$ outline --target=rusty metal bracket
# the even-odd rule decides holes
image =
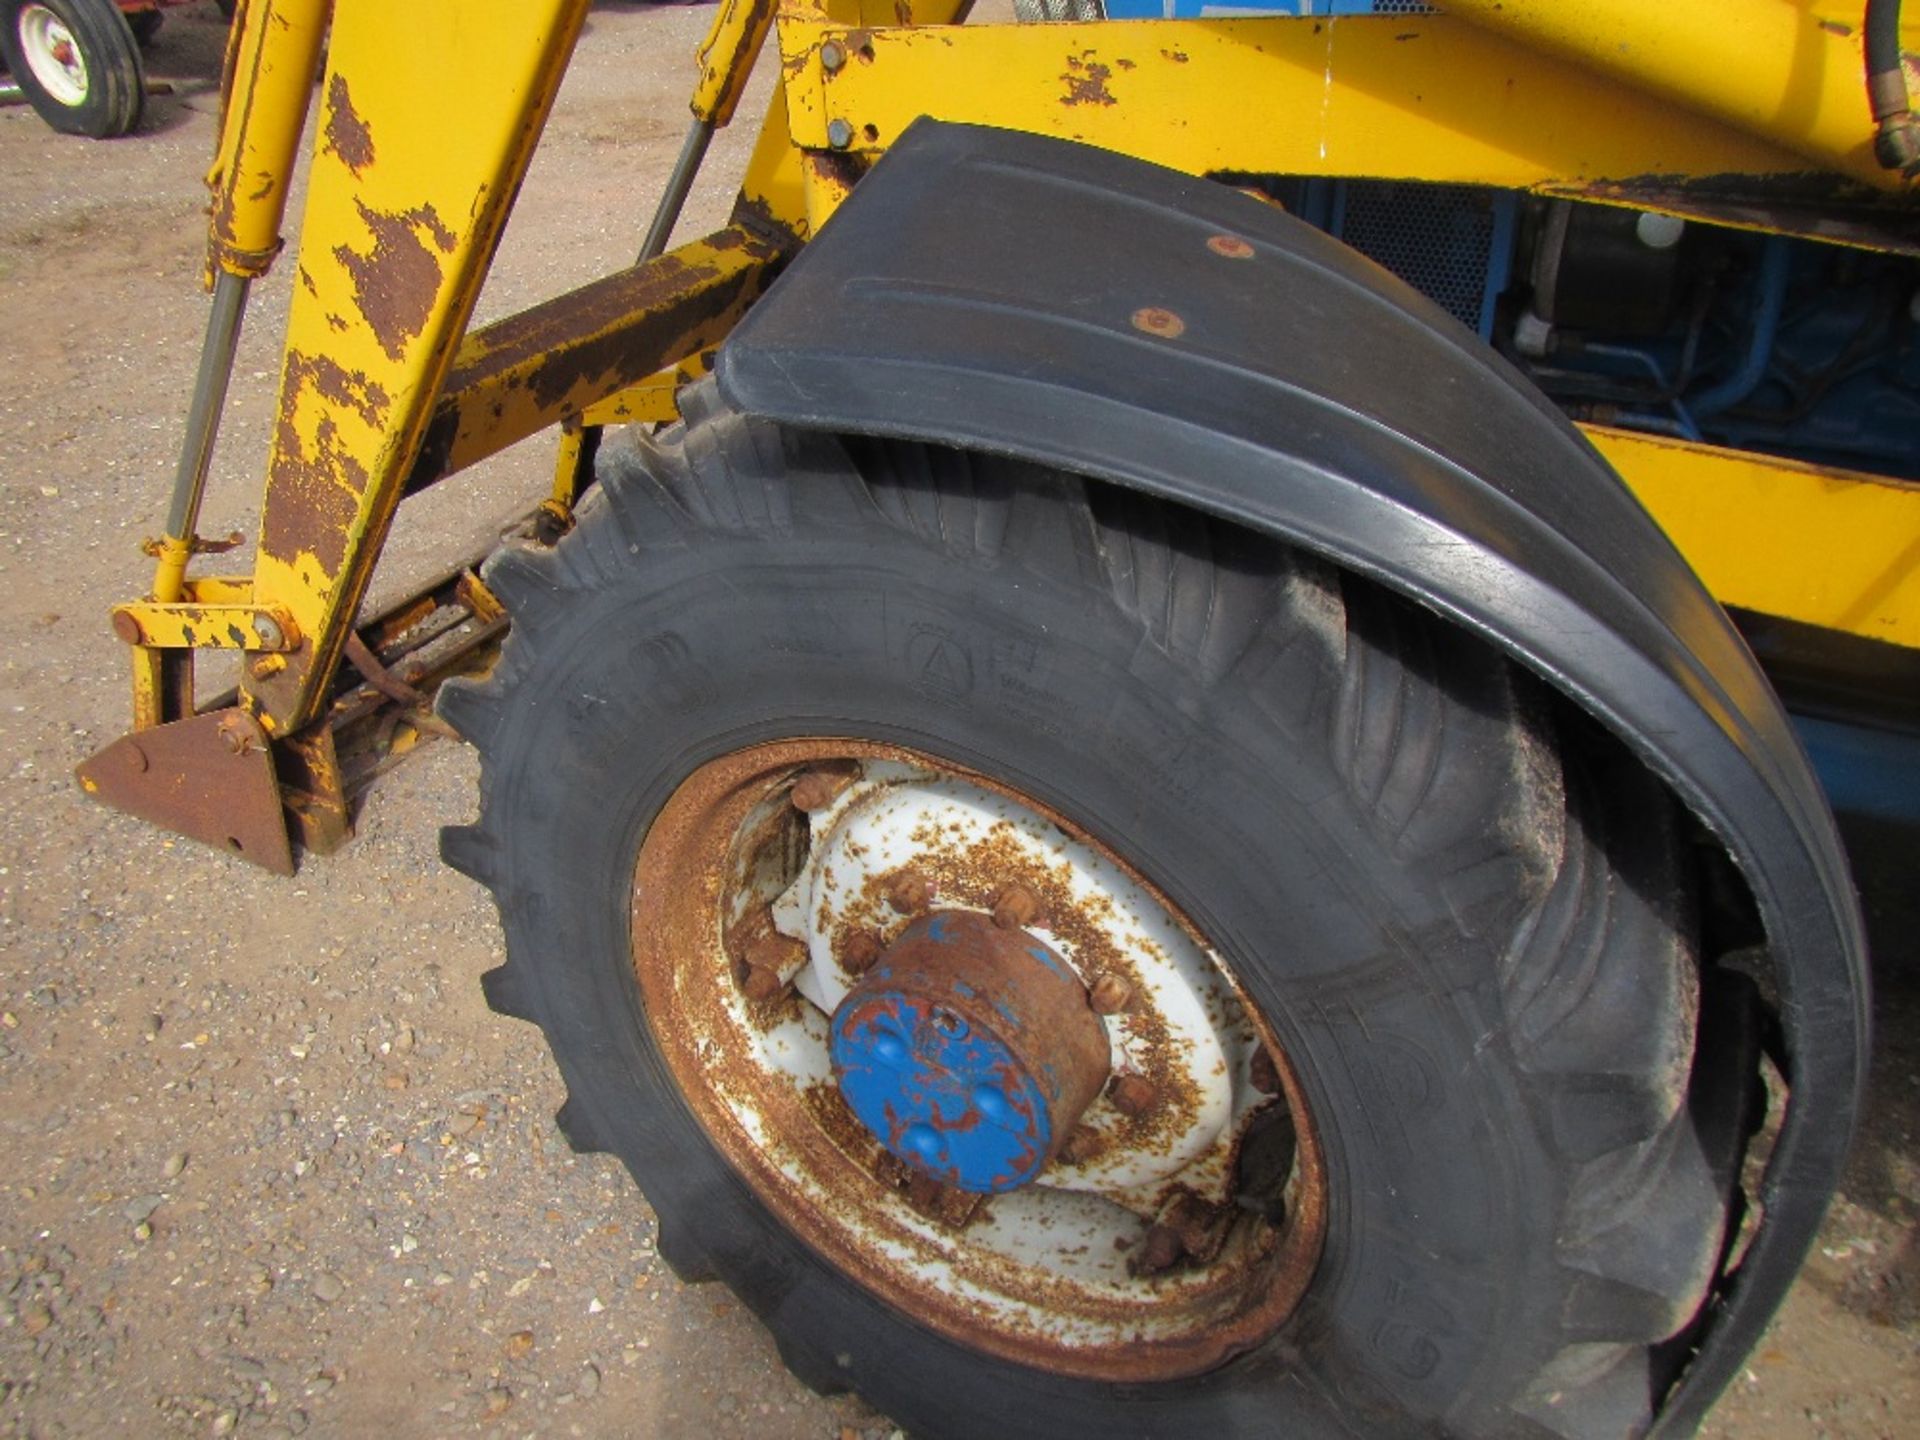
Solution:
[[[278,874],[292,876],[294,865],[271,746],[257,719],[237,708],[210,711],[119,738],[81,764],[75,774],[87,794],[173,832],[230,852]]]
[[[112,626],[116,635],[130,645],[177,649],[234,649],[265,652],[291,651],[299,646],[300,636],[289,611],[284,608],[238,603],[200,603],[192,601],[165,604],[140,600],[113,607]]]

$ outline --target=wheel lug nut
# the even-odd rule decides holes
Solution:
[[[1106,972],[1097,977],[1089,992],[1090,1003],[1095,1012],[1104,1015],[1117,1014],[1128,1009],[1133,1001],[1133,987],[1127,979],[1115,972]]]
[[[841,957],[844,968],[851,974],[864,974],[877,962],[884,948],[879,936],[869,930],[857,930],[847,936],[842,946]]]
[[[1085,1125],[1080,1125],[1070,1132],[1059,1151],[1059,1158],[1067,1164],[1081,1164],[1095,1157],[1101,1149],[1101,1139],[1097,1132]]]
[[[798,810],[809,813],[827,808],[856,778],[852,772],[817,769],[806,772],[797,779],[790,790],[790,802]]]
[[[926,909],[933,899],[936,887],[932,880],[920,872],[913,870],[902,870],[892,877],[886,888],[886,898],[891,907],[900,914],[911,915]]]
[[[1262,1094],[1277,1094],[1281,1088],[1279,1073],[1271,1052],[1263,1046],[1256,1050],[1249,1063],[1249,1079],[1254,1088]]]
[[[1108,1097],[1113,1106],[1123,1114],[1132,1117],[1140,1116],[1154,1107],[1158,1100],[1157,1088],[1142,1076],[1129,1074],[1117,1077],[1108,1088]]]
[[[996,899],[992,913],[995,924],[1004,929],[1019,929],[1035,923],[1041,916],[1041,904],[1035,893],[1024,885],[1014,884],[1003,888]]]
[[[806,962],[807,950],[804,942],[782,934],[761,936],[746,947],[739,982],[742,992],[753,1001],[774,1000],[786,991],[793,975]]]
[[[1148,1230],[1134,1259],[1132,1268],[1136,1274],[1156,1274],[1166,1271],[1180,1261],[1186,1251],[1183,1242],[1177,1231],[1165,1224],[1155,1224]]]

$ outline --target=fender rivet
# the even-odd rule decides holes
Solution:
[[[1175,339],[1185,331],[1185,323],[1175,312],[1159,307],[1144,307],[1134,312],[1131,318],[1134,327],[1146,333],[1162,338]]]

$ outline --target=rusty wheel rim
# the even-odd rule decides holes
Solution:
[[[1205,1371],[1257,1345],[1293,1313],[1320,1257],[1327,1212],[1323,1151],[1293,1070],[1273,1033],[1190,921],[1113,852],[1032,799],[986,777],[911,750],[850,739],[805,739],[752,746],[700,766],[670,798],[640,847],[632,903],[632,955],[650,1033],[697,1122],[766,1208],[788,1229],[868,1290],[933,1330],[972,1348],[1059,1374],[1097,1379],[1166,1380]],[[825,1053],[826,1013],[777,970],[795,960],[794,941],[776,932],[772,900],[806,872],[823,811],[845,790],[848,812],[887,785],[911,784],[999,798],[1033,835],[1044,825],[1139,889],[1211,959],[1222,987],[1207,991],[1208,1015],[1220,1014],[1232,1084],[1231,1136],[1169,1177],[1134,1185],[1120,1138],[1144,1130],[1124,1112],[1078,1130],[1052,1173],[1012,1193],[982,1197],[938,1187],[887,1152],[842,1100]],[[941,905],[984,912],[1011,905],[999,923],[1020,923],[1051,900],[1063,915],[1045,917],[1088,964],[1102,940],[1076,929],[1057,866],[1036,862],[1031,846],[986,868],[975,851],[923,849],[919,869]],[[1251,1129],[1291,1123],[1293,1148],[1282,1219],[1251,1214],[1229,1203]],[[909,924],[916,905],[882,905],[832,934],[818,968],[859,975],[872,949]],[[1158,1011],[1122,1017],[1114,1054],[1161,1018]],[[1166,1089],[1149,1041],[1138,1068]],[[1119,1111],[1124,1087],[1117,1078],[1100,1105]],[[1105,988],[1125,960],[1103,963]],[[1096,1010],[1115,998],[1093,989]]]

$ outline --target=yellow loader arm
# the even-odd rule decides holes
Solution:
[[[563,427],[555,485],[538,520],[549,541],[565,529],[602,423],[672,418],[672,398],[875,159],[918,115],[1007,126],[1098,144],[1193,173],[1371,176],[1487,184],[1900,249],[1910,181],[1879,163],[1857,32],[1776,0],[1722,8],[1463,0],[1443,15],[966,26],[964,1],[789,3],[777,12],[780,78],[729,227],[669,252],[663,247],[715,127],[728,122],[776,15],[773,0],[727,0],[699,51],[689,138],[635,266],[472,333],[473,305],[582,24],[586,0],[421,0],[400,14],[370,0],[248,0],[232,35],[208,249],[213,311],[152,590],[112,615],[134,658],[133,733],[83,764],[80,782],[99,798],[288,872],[292,838],[323,852],[350,834],[349,792],[423,729],[423,698],[444,675],[484,666],[504,624],[468,563],[381,617],[358,614],[400,499],[549,425]],[[1725,602],[1902,644],[1920,644],[1915,490],[1900,483],[1600,426],[1590,434]],[[252,574],[190,575],[205,477],[249,284],[274,264],[299,136],[316,95],[315,137]],[[193,655],[202,648],[244,652],[240,691],[203,710],[193,688]],[[1816,173],[1844,207],[1767,205]],[[453,626],[466,643],[409,659],[417,640]],[[1275,123],[1245,123],[1251,96]],[[1846,546],[1804,543],[1845,531]]]

